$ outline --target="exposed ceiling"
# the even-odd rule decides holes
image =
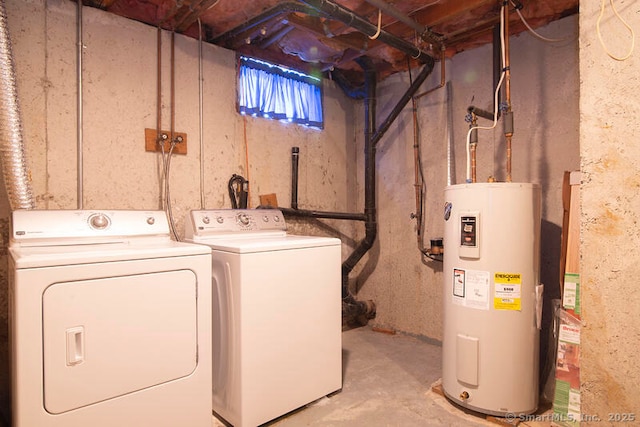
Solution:
[[[198,18],[201,24],[203,40],[244,54],[315,74],[338,68],[355,83],[363,73],[354,60],[363,55],[371,58],[380,78],[406,70],[410,61],[423,62],[427,55],[438,60],[444,55],[449,58],[459,52],[492,42],[494,29],[500,23],[500,8],[503,1],[495,0],[83,0],[83,5],[97,8],[167,30],[172,30],[195,38],[199,38]],[[578,12],[579,0],[509,0],[509,32],[512,36],[527,29],[513,5],[521,6],[520,13],[533,29]]]

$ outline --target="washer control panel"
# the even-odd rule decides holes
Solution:
[[[280,210],[274,209],[221,209],[219,210],[205,210],[191,211],[190,219],[185,226],[185,237],[189,238],[195,235],[205,235],[235,233],[252,232],[277,231],[286,231],[286,225],[283,214]]]

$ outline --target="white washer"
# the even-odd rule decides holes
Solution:
[[[69,211],[20,210],[13,212],[10,257],[9,320],[12,373],[12,414],[14,427],[140,427],[211,426],[211,254],[204,246],[171,241],[165,213],[161,211]]]
[[[276,418],[340,389],[342,385],[341,313],[341,244],[339,239],[326,237],[298,236],[287,234],[284,218],[280,210],[226,210],[192,211],[186,223],[185,240],[208,245],[212,248],[213,273],[213,411],[235,427],[254,427]]]

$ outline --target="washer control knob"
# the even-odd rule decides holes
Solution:
[[[155,218],[153,217],[148,217],[146,222],[150,225],[154,225],[155,223]]]
[[[98,230],[102,230],[107,228],[110,224],[110,220],[109,217],[101,213],[95,213],[97,214],[92,214],[89,218],[89,223],[91,227]]]
[[[274,220],[275,222],[279,222],[280,221],[280,217],[278,216],[274,216]]]
[[[249,225],[250,221],[250,217],[246,214],[242,213],[237,216],[238,222],[242,225],[247,226],[245,225]]]
[[[265,222],[269,222],[269,217],[266,215],[263,216],[263,221]]]
[[[206,216],[202,218],[203,223],[205,224],[209,224],[210,222],[210,218],[207,216]]]

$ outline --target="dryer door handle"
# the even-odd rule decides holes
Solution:
[[[81,326],[66,329],[67,359],[67,366],[74,366],[84,362],[84,328]]]

